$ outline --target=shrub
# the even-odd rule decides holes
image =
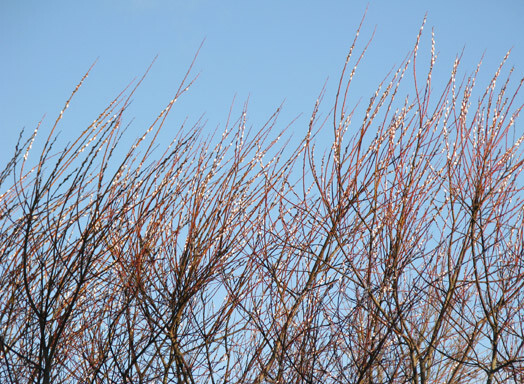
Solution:
[[[515,122],[522,106],[516,102],[521,84],[501,76],[506,57],[477,101],[473,99],[478,69],[464,82],[457,81],[458,57],[443,91],[436,96],[431,80],[436,59],[433,38],[428,71],[422,82],[415,69],[421,32],[409,59],[375,91],[359,123],[348,103],[348,92],[356,67],[351,66],[355,41],[345,62],[330,120],[319,121],[320,97],[312,113],[310,124],[302,140],[281,145],[282,132],[274,133],[278,111],[258,130],[246,129],[244,112],[216,139],[204,137],[199,129],[182,129],[163,153],[153,150],[173,99],[141,137],[124,153],[117,147],[125,129],[122,123],[131,92],[117,97],[76,139],[57,151],[55,129],[60,123],[63,110],[45,141],[35,166],[27,160],[38,129],[26,140],[21,136],[13,158],[1,175],[0,248],[0,381],[6,383],[114,382],[241,383],[413,383],[522,382],[524,378],[524,294],[522,170],[523,164],[520,132],[515,139]],[[328,134],[332,120],[333,145],[321,153],[315,137]],[[413,92],[399,104],[401,82],[411,81]],[[191,84],[187,74],[174,99],[180,97]]]

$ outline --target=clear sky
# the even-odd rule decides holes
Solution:
[[[402,61],[413,45],[424,15],[428,14],[424,37],[427,48],[420,54],[428,56],[427,43],[434,27],[441,74],[447,75],[455,56],[464,48],[463,73],[470,73],[481,56],[485,54],[484,74],[488,79],[508,49],[514,49],[509,63],[516,66],[515,80],[524,76],[524,0],[510,0],[354,1],[267,0],[263,1],[145,0],[100,0],[82,1],[0,0],[0,164],[2,169],[10,155],[20,129],[25,126],[30,132],[45,114],[44,128],[51,126],[77,82],[94,61],[99,58],[87,82],[73,102],[60,128],[69,139],[88,125],[107,104],[134,78],[143,74],[156,55],[158,59],[135,97],[126,119],[135,118],[130,131],[142,132],[171,98],[200,44],[206,39],[193,72],[201,74],[197,82],[172,113],[169,129],[177,129],[177,123],[188,115],[192,122],[204,113],[208,129],[223,127],[234,95],[238,109],[249,96],[249,121],[255,127],[262,124],[283,101],[285,109],[280,120],[281,128],[300,113],[304,114],[291,129],[305,129],[308,116],[323,85],[327,81],[326,106],[331,106],[338,77],[358,24],[367,6],[368,10],[360,42],[362,47],[376,27],[374,40],[357,76],[359,81],[352,90],[367,100],[387,72]]]

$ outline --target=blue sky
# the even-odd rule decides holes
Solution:
[[[137,93],[127,116],[128,121],[134,117],[130,132],[142,132],[172,97],[201,42],[205,41],[195,66],[194,74],[200,74],[196,84],[170,115],[169,128],[175,130],[187,115],[192,122],[204,113],[209,131],[223,126],[235,94],[237,110],[249,96],[249,122],[255,127],[262,124],[285,99],[284,110],[279,121],[282,128],[300,113],[304,115],[291,127],[298,132],[304,129],[315,100],[327,79],[326,107],[332,106],[334,91],[346,54],[360,20],[368,7],[360,42],[361,48],[376,27],[375,37],[357,76],[353,92],[366,101],[389,70],[399,64],[412,47],[424,16],[428,14],[421,57],[429,57],[428,45],[433,27],[440,56],[438,72],[445,80],[455,56],[464,48],[463,73],[470,73],[481,56],[485,55],[482,75],[486,80],[509,48],[514,49],[508,64],[516,66],[515,78],[524,77],[524,0],[431,1],[271,1],[92,0],[88,2],[23,0],[19,1],[0,0],[0,159],[2,167],[9,158],[20,129],[25,126],[30,132],[45,114],[44,129],[51,126],[77,82],[94,61],[99,59],[85,85],[74,100],[61,126],[62,134],[70,139],[88,125],[107,104],[133,79],[142,75],[154,58],[158,58],[146,80]]]

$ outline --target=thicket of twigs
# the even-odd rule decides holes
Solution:
[[[20,140],[13,158],[1,174],[0,219],[0,383],[465,383],[524,382],[524,252],[521,131],[513,126],[521,107],[516,98],[521,85],[501,76],[502,63],[483,92],[474,88],[478,69],[469,77],[458,77],[459,57],[447,81],[435,95],[432,77],[435,53],[418,58],[419,37],[410,58],[377,89],[363,115],[356,115],[346,101],[354,70],[353,45],[343,70],[332,114],[327,121],[318,118],[318,103],[306,133],[293,150],[280,142],[274,128],[278,111],[262,129],[246,130],[244,113],[213,141],[196,129],[181,129],[164,153],[154,152],[155,139],[173,105],[172,101],[142,137],[126,153],[117,145],[125,130],[122,121],[130,95],[122,94],[72,142],[62,148],[55,148],[55,131],[62,113],[48,136],[34,168],[27,159],[36,133]],[[317,133],[334,134],[331,148],[319,148]],[[415,66],[429,56],[429,71],[422,77]],[[399,91],[400,82],[413,82],[409,96]],[[180,97],[190,83],[187,76],[174,98]]]

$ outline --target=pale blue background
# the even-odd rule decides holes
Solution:
[[[249,123],[255,127],[260,126],[285,99],[285,108],[279,123],[282,128],[299,114],[304,113],[290,129],[299,133],[304,130],[316,98],[327,78],[326,112],[333,103],[335,86],[354,33],[367,5],[368,11],[360,42],[361,48],[376,26],[374,41],[362,65],[352,92],[365,100],[373,93],[377,84],[393,66],[398,65],[412,47],[425,13],[429,13],[421,56],[427,60],[431,28],[435,31],[440,64],[434,81],[446,78],[455,55],[465,48],[462,73],[469,74],[484,53],[483,79],[488,79],[507,50],[513,48],[510,64],[516,67],[515,80],[524,76],[524,0],[428,1],[274,1],[102,0],[82,1],[0,0],[0,163],[2,167],[9,158],[20,129],[25,126],[31,132],[45,113],[44,130],[52,125],[67,98],[83,74],[98,57],[98,62],[84,87],[74,100],[60,127],[65,137],[71,139],[91,122],[97,115],[133,78],[142,75],[155,56],[159,56],[145,82],[136,95],[127,116],[127,122],[134,118],[130,132],[142,132],[171,98],[201,42],[206,39],[195,67],[195,73],[201,73],[197,83],[175,108],[168,122],[168,129],[174,130],[187,115],[192,122],[204,113],[209,131],[223,126],[234,95],[238,111],[249,95]]]

